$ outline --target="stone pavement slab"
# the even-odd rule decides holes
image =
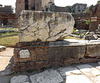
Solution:
[[[64,83],[92,83],[92,81],[91,81],[86,77],[83,75],[71,75],[66,77],[66,82]]]
[[[73,65],[66,67],[62,67],[58,69],[48,69],[43,72],[35,74],[29,75],[28,80],[30,80],[26,82],[31,83],[100,83],[100,65],[97,64],[99,63],[94,63],[98,65],[94,66],[90,65],[92,64],[87,64]],[[18,75],[16,79],[16,76],[14,77],[16,81],[17,80],[20,78],[20,74],[19,77]],[[10,82],[12,83],[16,83],[16,82]],[[25,82],[20,82],[22,83],[27,83]],[[17,83],[20,83],[18,81]],[[11,80],[12,81],[13,77]]]
[[[91,66],[87,64],[83,65],[79,65],[77,66],[82,73],[94,83],[98,83],[99,80],[99,83],[100,83],[100,81],[98,77],[100,75],[100,71],[92,66]]]
[[[15,76],[11,79],[10,83],[29,83],[28,76],[26,75],[18,75],[20,76]]]
[[[34,75],[30,76],[30,78],[32,82],[33,83],[59,83],[63,82],[63,78],[61,76],[58,72],[59,71],[55,70],[51,69],[52,70],[47,70],[41,73]]]
[[[88,82],[86,83],[91,83],[93,82],[89,80],[86,76],[82,75],[82,72],[81,74],[80,69],[79,71],[76,67],[70,66],[71,67],[59,68],[58,70],[61,74],[65,80],[65,83],[81,83]]]
[[[58,69],[59,72],[63,77],[66,76],[70,75],[72,73],[76,74],[80,74],[81,72],[75,67],[69,66],[71,67],[63,67]]]
[[[88,73],[89,73],[95,76],[99,74],[100,74],[100,71],[94,67],[90,65],[86,64],[84,65],[79,65],[77,66],[80,70],[88,75]]]
[[[10,79],[13,77],[9,75],[10,76],[0,76],[0,83],[10,83]]]

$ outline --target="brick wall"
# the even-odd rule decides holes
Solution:
[[[13,26],[14,28],[15,23],[16,25],[17,19],[12,19],[16,17],[15,14],[8,14],[0,13],[0,26],[2,26],[2,22],[4,26],[9,26],[9,27]],[[8,18],[3,18],[6,17]],[[11,19],[8,19],[9,18]]]
[[[45,68],[55,67],[66,66],[70,64],[77,63],[84,63],[89,62],[96,61],[100,60],[100,56],[97,56],[95,55],[100,53],[99,51],[100,49],[100,44],[80,44],[76,45],[76,44],[69,45],[68,42],[62,41],[58,41],[60,42],[30,42],[24,43],[26,42],[21,43],[17,43],[16,46],[16,48],[14,50],[14,59],[13,70],[16,71],[22,71],[35,70]],[[25,53],[20,53],[23,51]],[[92,55],[92,59],[91,57]]]
[[[100,24],[100,4],[98,4],[94,6],[91,10],[91,15],[89,16],[93,17],[97,17],[97,19],[98,20],[94,21],[91,20],[90,26],[89,30],[92,31],[96,31],[94,30],[98,29],[98,25]]]

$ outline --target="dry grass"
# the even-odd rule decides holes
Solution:
[[[18,34],[19,33],[13,32],[8,32],[10,33],[6,32],[8,33],[0,33],[0,45],[7,46],[13,46],[19,41]]]
[[[82,40],[82,39],[74,37],[68,36],[67,36],[63,39],[73,39]]]
[[[19,41],[18,32],[17,34],[18,28],[0,28],[0,30],[12,30],[16,32],[12,32],[0,33],[0,45],[7,46],[13,46]],[[80,40],[82,39],[74,37],[68,36],[67,36],[63,39],[75,39]]]

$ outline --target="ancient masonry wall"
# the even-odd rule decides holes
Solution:
[[[16,44],[14,51],[14,59],[13,70],[16,71],[24,71],[42,69],[46,68],[55,67],[66,66],[73,63],[79,63],[84,62],[82,63],[88,62],[100,60],[99,56],[100,52],[99,53],[100,46],[100,42],[94,43],[84,41],[80,42],[79,41],[75,41],[69,42],[71,41],[64,40],[64,36],[65,37],[73,32],[74,22],[75,24],[74,19],[70,13],[64,12],[55,12],[31,11],[27,10],[29,11],[22,11],[19,20],[19,40],[20,42]],[[85,43],[82,43],[83,42]]]
[[[21,42],[16,44],[16,47],[14,51],[14,59],[13,70],[16,71],[23,71],[34,70],[47,68],[54,67],[58,67],[65,66],[75,63],[83,63],[96,61],[100,60],[100,55],[99,57],[100,51],[99,53],[100,48],[100,44],[93,44],[89,43],[85,44],[81,45],[83,44],[75,45],[76,44],[71,45],[68,45],[68,42],[63,41],[59,41],[59,42],[31,42],[23,43],[25,42],[21,43]]]

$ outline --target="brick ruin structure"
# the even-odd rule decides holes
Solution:
[[[12,19],[15,18],[16,16],[13,12],[13,10],[11,6],[4,6],[4,8],[1,4],[0,7],[0,27],[14,27],[16,23],[16,19]]]
[[[91,31],[94,31],[98,29],[100,29],[100,4],[98,4],[94,6],[91,10],[90,18],[91,16],[90,20],[91,19],[89,30]]]
[[[99,14],[100,10],[100,4],[97,4],[91,8],[90,11],[91,12],[85,13],[77,13],[73,14],[74,19],[75,17],[76,26],[74,26],[78,29],[87,29],[85,30],[93,31],[100,30],[100,12]],[[90,20],[90,24],[87,25],[85,21],[87,20]]]
[[[77,13],[73,14],[72,14],[75,20],[75,24],[74,28],[76,28],[80,30],[81,29],[89,30],[89,24],[86,24],[86,20],[89,20],[90,18],[90,13],[81,13],[75,14]]]
[[[48,6],[49,1],[50,2],[54,2],[54,0],[16,0],[16,15],[19,16],[20,12],[23,10],[32,10],[41,11],[44,7]]]
[[[68,11],[66,7],[59,7],[54,4],[54,0],[16,0],[16,16],[19,17],[21,11],[24,10],[29,10],[42,11],[48,11],[61,12],[68,12]]]
[[[18,19],[13,19],[17,16],[14,14],[4,14],[0,13],[0,27],[14,27],[16,23],[16,20]]]

